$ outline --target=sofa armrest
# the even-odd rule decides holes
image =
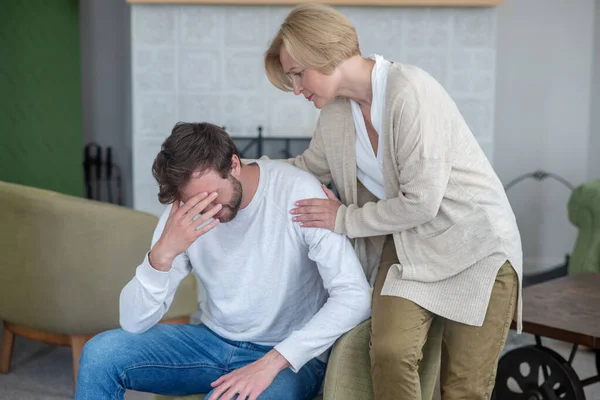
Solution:
[[[581,185],[574,190],[568,202],[568,215],[570,220],[578,229],[578,233],[574,248],[569,260],[568,270],[570,275],[588,271],[591,272],[600,272],[600,179]]]
[[[373,394],[369,353],[370,341],[371,320],[369,319],[343,335],[337,340],[330,354],[324,385],[324,400],[352,400],[356,399],[369,400],[374,398]]]

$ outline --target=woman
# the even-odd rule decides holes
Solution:
[[[356,32],[345,16],[325,5],[308,4],[297,7],[290,12],[265,54],[265,66],[269,80],[279,89],[303,96],[322,112],[308,150],[292,161],[295,165],[311,172],[324,184],[334,183],[340,194],[341,202],[326,188],[327,199],[305,199],[291,211],[294,220],[306,227],[326,228],[356,239],[355,248],[374,287],[372,318],[372,342],[371,353],[373,384],[376,399],[421,399],[418,365],[432,323],[443,323],[441,382],[443,399],[490,399],[494,384],[497,362],[515,313],[519,332],[521,328],[520,299],[522,260],[521,241],[514,215],[500,181],[451,98],[436,80],[419,68],[389,61],[379,56],[363,58],[360,53]]]

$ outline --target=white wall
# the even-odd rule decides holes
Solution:
[[[595,2],[591,0],[507,0],[498,10],[498,42],[496,96],[495,151],[494,163],[499,176],[505,184],[519,175],[540,169],[560,175],[576,185],[586,181],[588,174],[588,150],[590,126],[591,73]],[[561,263],[565,253],[572,251],[576,230],[567,220],[566,206],[570,192],[557,182],[550,180],[540,182],[529,179],[509,190],[508,195],[516,214],[523,240],[526,273],[545,269]]]
[[[588,158],[588,180],[600,179],[600,112],[598,112],[600,109],[600,0],[596,1],[595,17],[593,65],[593,75],[592,90],[591,111],[590,138]]]
[[[114,161],[123,171],[124,199],[126,205],[132,206],[131,171],[131,152],[130,61],[130,9],[125,0],[82,0],[79,3],[80,11],[81,53],[84,144],[93,141],[103,146],[112,146]]]

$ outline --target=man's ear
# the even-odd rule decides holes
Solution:
[[[239,178],[241,172],[242,164],[238,156],[233,154],[232,159],[232,166],[231,173],[234,177]]]

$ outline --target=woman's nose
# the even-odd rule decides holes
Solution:
[[[295,81],[293,81],[293,87],[294,93],[295,95],[299,95],[302,91],[302,89],[300,85]]]

